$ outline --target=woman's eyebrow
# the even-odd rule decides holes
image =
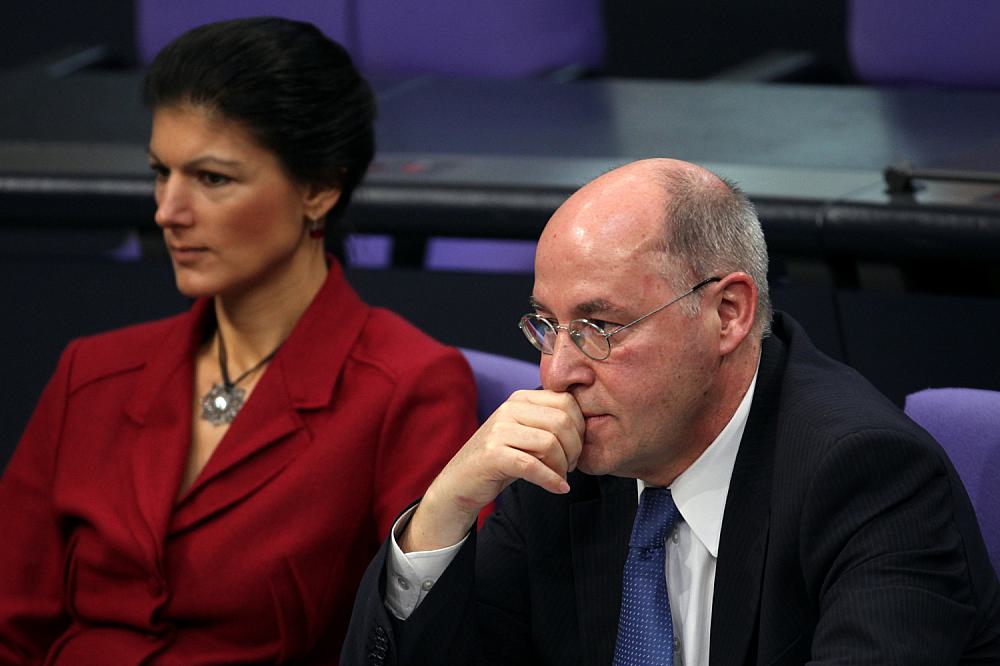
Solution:
[[[200,156],[181,165],[183,169],[194,169],[210,165],[215,165],[234,168],[240,166],[241,163],[237,160],[230,160],[209,154]],[[151,147],[147,149],[148,157],[158,163],[162,163],[162,161]]]

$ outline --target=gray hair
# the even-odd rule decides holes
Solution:
[[[722,276],[735,271],[747,272],[755,283],[758,291],[754,329],[762,337],[769,335],[772,315],[767,279],[768,259],[766,243],[754,206],[737,185],[723,178],[705,179],[704,173],[691,169],[660,171],[661,182],[668,196],[664,219],[664,235],[661,249],[670,257],[679,260],[688,271],[666,270],[665,277],[679,291],[687,290],[696,282],[714,275]],[[679,302],[691,316],[698,312],[699,298],[690,298]]]

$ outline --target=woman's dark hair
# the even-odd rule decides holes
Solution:
[[[292,179],[300,183],[341,187],[341,196],[327,218],[334,232],[355,188],[362,179],[374,154],[375,99],[367,82],[355,68],[347,51],[310,23],[267,17],[223,21],[198,27],[173,40],[155,58],[143,82],[143,101],[149,109],[188,104],[205,108],[243,124],[261,145],[275,154]]]

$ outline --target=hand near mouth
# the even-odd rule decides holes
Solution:
[[[404,552],[442,548],[459,542],[475,522],[479,511],[496,498],[505,487],[517,479],[524,479],[554,493],[568,493],[566,474],[574,469],[581,450],[586,427],[584,417],[573,395],[546,390],[522,390],[514,393],[483,424],[432,483],[398,542]]]

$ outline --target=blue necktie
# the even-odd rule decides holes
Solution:
[[[665,577],[665,539],[679,515],[668,489],[648,487],[643,490],[633,527],[623,579],[622,601],[614,659],[614,666],[673,666],[674,633]]]

